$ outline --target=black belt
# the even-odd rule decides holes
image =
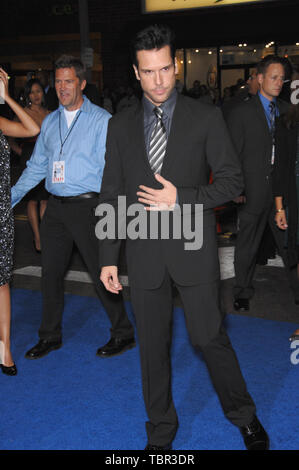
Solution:
[[[58,200],[63,203],[76,202],[82,201],[82,200],[86,199],[97,198],[99,195],[99,193],[94,192],[90,192],[88,193],[84,193],[79,195],[73,196],[65,196],[67,197],[61,196],[51,195],[54,199]]]

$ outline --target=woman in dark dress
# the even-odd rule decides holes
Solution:
[[[288,259],[290,267],[297,267],[297,272],[299,277],[299,226],[298,222],[299,200],[299,104],[295,105],[292,104],[287,113],[279,118],[276,127],[276,146],[275,169],[273,178],[276,209],[275,221],[278,227],[282,230],[286,231],[286,240],[285,244],[287,249]],[[290,336],[289,340],[299,339],[299,328]]]
[[[27,202],[27,215],[33,234],[33,239],[35,250],[41,252],[40,233],[39,226],[45,212],[49,195],[45,188],[45,180],[43,180],[26,195],[25,199]],[[43,120],[51,112],[46,108],[45,101],[45,95],[43,87],[41,83],[38,79],[31,79],[26,84],[24,92],[25,106],[25,110],[34,121],[41,127]],[[19,144],[11,141],[11,147],[21,158],[21,173],[25,169],[27,162],[31,157],[36,141],[36,137],[25,139]]]
[[[5,136],[14,137],[29,137],[39,134],[39,127],[29,115],[10,96],[8,90],[8,77],[5,71],[0,68],[0,97],[4,99],[18,117],[20,122],[11,121],[3,117],[0,117],[0,364],[3,373],[9,375],[16,375],[17,370],[13,360],[10,348],[10,322],[11,314],[9,280],[11,280],[12,270],[13,245],[14,233],[13,215],[11,205],[10,166],[10,150]]]

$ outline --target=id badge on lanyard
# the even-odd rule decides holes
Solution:
[[[274,165],[275,157],[275,145],[273,142],[272,147],[271,161],[271,165]]]
[[[52,176],[52,183],[58,184],[65,183],[65,160],[55,160],[57,161],[53,161]],[[81,113],[81,109],[77,115],[72,124],[63,142],[63,139],[62,141],[61,128],[61,118],[59,113],[59,123],[60,141],[61,145],[60,152],[60,156],[62,155],[63,147],[68,138],[72,131]]]
[[[53,162],[52,177],[52,183],[64,183],[65,181],[65,161],[61,160],[59,161],[55,161]]]

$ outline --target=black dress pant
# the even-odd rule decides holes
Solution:
[[[111,323],[111,336],[116,337],[129,338],[134,336],[134,330],[128,318],[121,295],[115,295],[107,292],[99,278],[100,272],[98,250],[98,241],[95,234],[96,219],[94,214],[94,210],[98,203],[98,199],[85,199],[67,203],[50,197],[41,225],[42,267],[42,287],[43,305],[42,320],[39,332],[40,339],[55,340],[60,340],[62,336],[61,325],[64,306],[64,278],[71,256],[74,242],[75,243],[86,265],[96,289],[98,295],[107,313]]]
[[[258,252],[262,238],[267,223],[267,221],[273,234],[278,251],[283,260],[286,270],[287,279],[292,290],[295,298],[299,300],[299,283],[296,268],[288,268],[287,251],[285,247],[285,232],[277,228],[274,218],[275,214],[274,204],[270,204],[265,210],[259,214],[252,214],[246,211],[246,206],[240,209],[239,214],[239,230],[236,241],[234,265],[235,269],[235,275],[234,298],[246,298],[250,299],[254,294],[253,280],[257,259]]]
[[[172,293],[172,281],[167,273],[163,284],[157,289],[148,290],[131,288],[131,298],[134,311],[139,339],[144,400],[149,420],[146,424],[148,442],[153,445],[164,446],[172,442],[178,428],[178,419],[172,398],[171,385],[171,362],[170,353],[172,334],[172,316],[173,312]],[[219,282],[214,283],[197,285],[188,287],[175,284],[181,296],[184,309],[187,328],[193,346],[200,348],[207,365],[214,386],[218,395],[226,417],[234,424],[238,426],[249,425],[255,413],[255,405],[247,390],[236,356],[222,323],[222,316],[219,306]]]

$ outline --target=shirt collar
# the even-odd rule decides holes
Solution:
[[[265,109],[269,109],[269,105],[271,101],[259,92],[258,93],[259,97]],[[273,98],[272,102],[276,105],[276,98]]]
[[[84,95],[83,96],[83,102],[80,108],[79,108],[81,112],[84,112],[89,113],[91,110],[91,103],[89,99]],[[59,108],[58,108],[60,112],[64,111],[65,107],[61,104],[59,104]]]
[[[174,88],[169,97],[165,102],[160,105],[161,109],[162,108],[163,112],[167,117],[171,117],[173,113],[175,106],[177,98],[177,92],[176,88]],[[142,101],[143,103],[144,110],[145,116],[150,117],[154,115],[153,111],[156,106],[143,95]]]

